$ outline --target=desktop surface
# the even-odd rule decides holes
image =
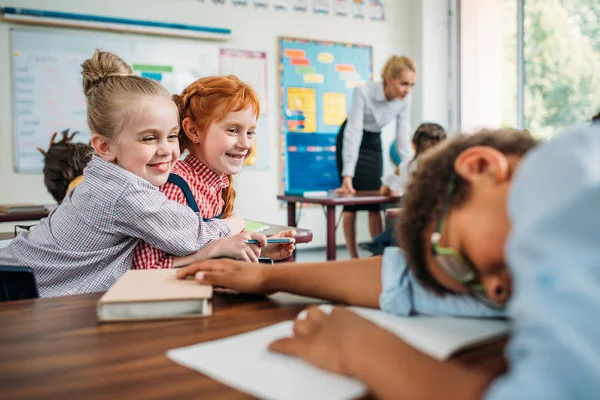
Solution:
[[[251,397],[173,362],[164,355],[167,350],[222,338],[261,328],[279,322],[292,319],[310,303],[301,301],[277,302],[262,296],[214,293],[214,316],[201,319],[193,319],[98,324],[96,318],[96,303],[102,293],[0,303],[0,385],[3,399],[76,398],[108,398],[247,399]],[[452,361],[501,373],[506,367],[502,355],[504,341],[497,341],[462,354]]]

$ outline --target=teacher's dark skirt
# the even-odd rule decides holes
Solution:
[[[359,151],[359,155],[353,180],[353,188],[358,191],[373,190],[379,190],[381,185],[381,178],[383,171],[381,132],[373,132],[363,131],[363,135]],[[341,183],[342,177],[343,164],[342,155],[342,148],[344,133],[346,125],[346,120],[340,128],[336,143],[336,158],[338,171]],[[344,206],[344,211],[356,212],[357,211],[378,211],[382,208],[378,204],[372,205]]]

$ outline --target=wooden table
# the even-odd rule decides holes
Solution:
[[[41,212],[37,212],[31,213],[33,212],[23,213],[0,213],[0,223],[5,222],[13,222],[32,221],[39,220],[44,218],[48,216],[50,212],[48,211],[43,211]]]
[[[281,304],[261,296],[217,294],[214,299],[214,315],[203,319],[97,324],[95,312],[96,302],[101,294],[91,294],[0,303],[0,396],[3,400],[16,399],[105,399],[110,398],[139,399],[249,399],[250,397],[198,373],[174,363],[164,355],[167,350],[250,331],[293,318],[304,308],[305,304]],[[451,361],[500,373],[506,369],[502,356],[503,341],[498,341],[462,354]]]
[[[327,260],[336,260],[336,248],[335,233],[336,229],[335,212],[336,206],[346,206],[361,205],[382,204],[399,203],[400,196],[381,196],[378,191],[360,191],[353,195],[347,194],[337,194],[331,191],[327,196],[317,197],[308,197],[298,196],[278,195],[276,199],[287,201],[288,221],[288,226],[296,226],[296,203],[300,203],[319,204],[326,207],[326,212],[327,220],[326,224],[327,228]]]

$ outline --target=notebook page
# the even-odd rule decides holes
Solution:
[[[333,400],[350,399],[362,396],[367,392],[366,387],[356,380],[327,372],[312,366],[302,360],[268,351],[267,346],[276,339],[292,335],[293,321],[286,321],[265,328],[232,337],[167,351],[167,355],[171,360],[202,373],[227,385],[258,398],[278,400]]]

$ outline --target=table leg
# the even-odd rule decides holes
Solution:
[[[295,227],[296,227],[296,203],[292,201],[288,201],[287,203],[288,219],[288,226]]]
[[[329,206],[328,204],[326,213],[327,215],[327,260],[336,260],[336,231],[335,210],[335,206]]]
[[[296,202],[290,201],[287,202],[288,220],[288,226],[292,227],[296,227]],[[282,261],[286,262],[294,262],[296,259],[296,251],[294,250],[293,254],[289,257],[286,259]]]

